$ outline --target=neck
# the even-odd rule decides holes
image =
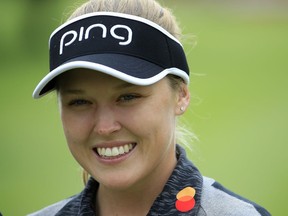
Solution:
[[[110,215],[113,216],[122,216],[147,215],[149,211],[157,197],[162,191],[164,187],[175,167],[177,162],[176,157],[174,159],[171,163],[167,164],[164,170],[162,166],[156,168],[160,170],[155,171],[149,176],[132,186],[128,188],[121,190],[115,190],[106,187],[100,183],[99,188],[97,194],[96,203],[97,215],[102,216]]]

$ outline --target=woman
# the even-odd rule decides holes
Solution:
[[[230,192],[212,179],[202,176],[195,166],[186,158],[184,149],[176,144],[176,127],[177,117],[183,114],[189,105],[190,96],[188,88],[189,78],[189,70],[182,46],[178,39],[181,34],[178,26],[172,14],[153,0],[90,0],[75,11],[67,22],[55,30],[50,37],[50,73],[41,80],[33,94],[33,98],[38,98],[55,89],[58,96],[61,118],[68,145],[75,159],[91,177],[81,193],[71,198],[59,202],[31,215],[34,215],[180,215],[270,215],[266,210],[256,204]]]

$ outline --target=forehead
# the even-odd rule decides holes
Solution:
[[[75,69],[66,72],[61,75],[57,78],[56,84],[58,90],[69,89],[82,89],[91,88],[96,89],[103,88],[107,90],[112,89],[118,90],[125,89],[133,88],[144,89],[158,89],[160,90],[158,86],[162,83],[166,83],[169,81],[166,77],[155,83],[151,85],[144,86],[132,84],[104,73],[87,69]]]

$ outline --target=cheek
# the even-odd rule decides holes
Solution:
[[[156,140],[154,139],[160,140],[167,137],[167,134],[173,134],[173,130],[175,129],[174,124],[175,126],[175,120],[174,109],[169,100],[165,100],[161,98],[161,99],[157,100],[153,100],[153,103],[145,104],[145,106],[141,106],[141,108],[136,110],[132,110],[125,114],[123,112],[121,122],[125,122],[123,125],[128,129],[139,136],[140,136],[144,139],[150,139]]]
[[[84,162],[86,157],[87,159],[87,153],[86,149],[87,137],[89,136],[87,124],[86,125],[84,120],[80,121],[76,118],[66,113],[62,113],[61,117],[62,121],[62,124],[68,147],[71,153],[77,162],[82,166],[83,166],[83,160]]]
[[[61,115],[62,124],[65,136],[69,147],[83,143],[87,138],[91,130],[91,117],[90,119],[86,117],[76,117],[72,115],[67,112],[62,112]]]
[[[173,136],[175,129],[175,120],[176,120],[174,112],[174,107],[171,101],[172,100],[162,98],[162,99],[159,104],[154,106],[152,111],[150,111],[151,115],[151,118],[149,118],[152,132],[160,141],[164,139],[164,142],[169,142],[170,140],[170,136]]]

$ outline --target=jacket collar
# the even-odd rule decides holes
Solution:
[[[177,145],[176,149],[178,162],[175,168],[163,189],[163,190],[156,199],[151,208],[148,214],[149,216],[166,215],[196,216],[200,208],[200,204],[203,181],[202,176],[197,168],[189,161],[183,148]],[[94,206],[96,194],[99,186],[99,183],[92,178],[90,178],[84,190],[80,194],[76,196],[68,203],[56,214],[57,216],[68,215],[72,216],[95,215]],[[194,190],[196,191],[195,195],[190,192]],[[196,204],[193,204],[194,200]]]

